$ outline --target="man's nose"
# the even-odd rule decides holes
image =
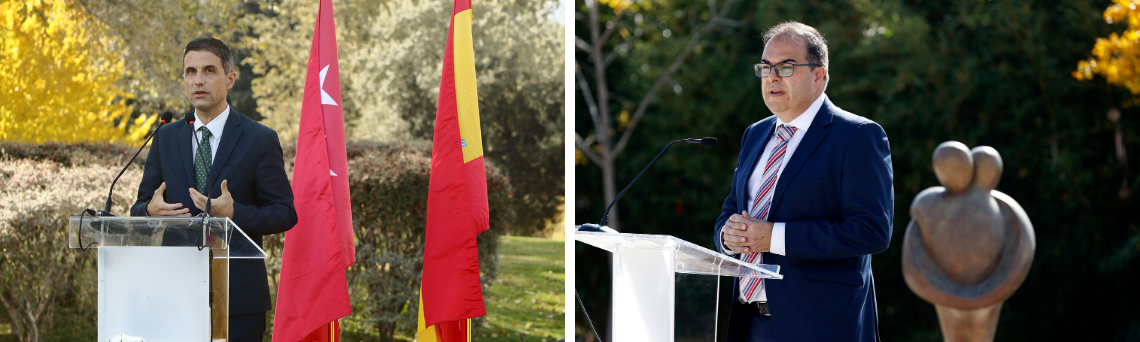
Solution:
[[[782,79],[774,69],[768,76],[766,79],[767,82],[774,83],[782,81]]]
[[[198,73],[187,76],[188,82],[195,85],[199,85],[204,83],[204,77],[201,77]]]

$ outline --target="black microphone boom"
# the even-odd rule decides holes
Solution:
[[[141,151],[149,142],[161,127],[172,120],[174,114],[166,110],[161,116],[161,120],[159,126],[149,134],[144,142],[116,177],[113,181],[108,194],[105,205],[105,210],[98,212],[98,216],[116,216],[110,212],[112,204],[112,197],[115,185],[124,172],[137,157]]]
[[[608,214],[616,202],[637,181],[672,145],[679,142],[696,143],[707,146],[716,146],[716,138],[706,137],[707,138],[700,139],[692,138],[675,140],[671,142],[664,148],[658,154],[627,186],[610,202],[599,223],[600,226],[605,227],[608,221]]]
[[[717,143],[717,139],[712,137],[704,137],[706,138],[698,139],[684,139],[689,143],[698,143],[702,145],[709,146],[715,146]]]

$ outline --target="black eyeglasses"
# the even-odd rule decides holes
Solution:
[[[779,63],[774,65],[780,77],[792,77],[795,66],[821,66],[823,65],[812,63],[803,64]],[[770,76],[773,66],[773,65],[765,63],[754,64],[755,73],[757,77],[764,78]]]

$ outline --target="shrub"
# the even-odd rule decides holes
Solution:
[[[95,329],[96,294],[97,286],[93,262],[95,258],[93,251],[72,250],[67,247],[66,229],[68,217],[88,207],[101,208],[109,181],[118,173],[120,166],[95,163],[69,167],[50,158],[16,159],[0,157],[0,271],[0,299],[17,339],[21,341],[39,341],[51,335],[93,333]],[[97,160],[85,150],[91,145],[73,149],[62,146],[45,149],[33,147],[19,150],[50,151],[39,155],[65,156],[61,161],[71,163],[80,160]],[[120,189],[116,194],[114,212],[125,213],[129,204],[133,202],[133,192]],[[120,181],[124,184],[137,184],[141,178],[141,169],[131,168]]]
[[[0,159],[25,159],[39,161],[49,161],[58,163],[64,166],[89,165],[104,165],[121,167],[133,154],[138,148],[108,144],[82,143],[71,144],[57,143],[47,143],[40,145],[0,141]],[[141,167],[146,156],[145,150],[133,163]]]
[[[431,163],[431,148],[429,143],[392,143],[350,142],[347,147],[356,244],[357,262],[347,271],[354,314],[345,320],[345,330],[354,330],[368,334],[376,333],[385,341],[391,341],[397,332],[406,335],[414,334],[418,310],[418,295],[423,262],[423,242],[426,224],[426,204]],[[514,215],[511,206],[511,184],[498,167],[487,165],[487,174],[491,229],[477,236],[482,284],[486,287],[496,275],[498,239]],[[295,149],[289,146],[285,153],[287,162],[294,159]],[[290,172],[293,165],[286,165]],[[474,324],[477,329],[482,325]]]

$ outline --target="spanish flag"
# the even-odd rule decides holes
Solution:
[[[486,312],[481,290],[476,235],[489,228],[487,190],[478,108],[471,27],[472,17],[470,0],[455,0],[444,58],[433,140],[432,163],[428,194],[424,260],[421,287],[417,338],[419,342],[438,341],[444,342],[471,341],[471,318],[485,316]]]

